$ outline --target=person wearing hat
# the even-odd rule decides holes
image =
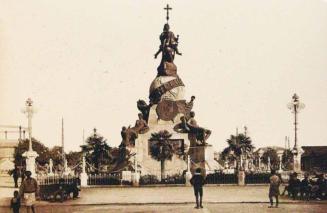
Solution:
[[[193,176],[190,180],[190,182],[192,185],[194,189],[194,192],[196,200],[196,204],[195,208],[200,209],[198,208],[203,208],[202,204],[203,190],[203,185],[205,184],[205,180],[201,173],[201,168],[197,168]],[[199,195],[200,197],[200,203],[199,200]]]
[[[35,179],[31,177],[32,173],[30,171],[26,171],[25,173],[26,177],[24,181],[22,183],[20,187],[20,192],[21,198],[22,196],[29,212],[29,208],[31,208],[32,212],[35,213],[35,210],[34,203],[36,200],[36,196],[38,196],[39,187],[37,182],[36,179]]]

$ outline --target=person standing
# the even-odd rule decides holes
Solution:
[[[301,182],[301,186],[300,189],[301,199],[304,199],[304,195],[306,200],[309,200],[311,195],[311,187],[312,187],[310,182],[309,175],[310,174],[306,173],[304,174],[304,178]]]
[[[29,212],[29,208],[31,209],[33,213],[35,213],[35,209],[34,204],[38,195],[39,190],[37,181],[33,178],[31,177],[32,173],[30,171],[26,171],[25,173],[26,177],[24,181],[22,183],[20,187],[20,193],[21,197],[23,197]]]
[[[272,170],[271,173],[272,174],[270,178],[269,196],[270,204],[269,208],[272,208],[273,206],[273,197],[275,197],[276,201],[276,208],[278,208],[278,206],[279,202],[278,197],[280,193],[279,191],[279,187],[281,182],[280,178],[276,175],[275,170]]]
[[[26,169],[22,168],[20,174],[21,172],[21,184],[22,184],[25,178],[25,170]]]
[[[194,193],[196,201],[196,204],[195,208],[200,209],[198,208],[203,208],[202,204],[203,190],[203,185],[205,184],[205,180],[201,173],[201,168],[197,168],[193,176],[190,180],[190,182],[192,185],[194,189]],[[199,200],[199,196],[200,198],[200,203]]]
[[[20,205],[20,198],[19,193],[16,189],[14,192],[14,196],[11,200],[11,203],[10,208],[13,209],[13,213],[19,213]]]
[[[19,174],[19,170],[17,166],[15,164],[15,167],[12,171],[12,175],[14,180],[15,188],[18,188],[18,182]]]

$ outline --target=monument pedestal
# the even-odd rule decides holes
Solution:
[[[185,182],[186,180],[185,185],[187,186],[191,186],[191,185],[190,181],[192,177],[192,173],[189,171],[187,171],[185,175]]]
[[[133,172],[132,175],[132,185],[135,186],[139,186],[140,174],[137,172]]]
[[[26,158],[26,171],[29,171],[33,174],[30,176],[35,177],[36,175],[36,170],[35,168],[36,162],[35,160],[37,156],[38,158],[38,154],[34,151],[27,151],[23,153],[22,156]]]
[[[303,152],[302,148],[296,147],[292,150],[293,156],[293,165],[294,163],[293,171],[299,173],[301,172],[301,157],[304,151]]]
[[[88,180],[88,176],[86,172],[86,165],[85,156],[83,156],[82,159],[82,173],[80,175],[81,185],[82,187],[86,187],[88,184],[87,185]]]
[[[80,175],[81,185],[82,187],[86,187],[88,184],[87,185],[88,177],[88,176],[86,172],[82,172]]]
[[[238,172],[238,185],[241,186],[245,186],[245,171],[241,170],[239,171]]]

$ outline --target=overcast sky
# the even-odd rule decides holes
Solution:
[[[299,115],[299,145],[327,145],[327,50],[327,2],[315,0],[268,0],[180,1],[94,1],[40,0],[26,1],[0,0],[0,125],[26,125],[27,121],[25,115],[20,112],[28,96],[32,98],[38,110],[33,119],[34,136],[48,146],[60,145],[61,116],[65,121],[65,134],[66,150],[78,150],[82,142],[83,128],[87,137],[95,126],[113,147],[121,142],[120,130],[123,125],[133,125],[137,117],[136,100],[141,99],[148,101],[148,93],[150,84],[155,77],[160,59],[154,60],[153,55],[157,50],[160,42],[159,37],[165,22],[165,12],[162,8],[168,3],[173,7],[170,20],[171,30],[180,35],[179,49],[184,55],[175,59],[179,75],[184,81],[187,101],[192,94],[196,96],[195,105],[196,119],[200,125],[212,130],[212,135],[208,141],[219,151],[226,146],[226,139],[235,132],[237,126],[242,132],[244,124],[248,127],[249,135],[256,147],[271,145],[284,146],[284,137],[289,136],[293,142],[293,116],[286,106],[295,91],[306,106]]]

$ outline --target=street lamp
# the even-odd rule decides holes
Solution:
[[[298,120],[297,115],[301,109],[302,110],[305,106],[305,105],[299,101],[299,96],[296,94],[294,94],[292,98],[293,101],[286,106],[292,111],[290,112],[294,113],[294,146],[292,151],[294,159],[294,166],[293,170],[297,172],[301,171],[301,156],[303,152],[303,151],[299,146],[298,144],[297,131]]]
[[[35,158],[39,156],[38,155],[32,148],[32,119],[33,115],[36,111],[33,106],[33,102],[30,97],[26,101],[25,105],[25,109],[22,110],[23,113],[27,115],[28,121],[28,125],[29,143],[29,147],[28,151],[24,152],[21,156],[26,157],[26,170],[31,172],[33,177],[35,177],[36,172],[35,167]]]

